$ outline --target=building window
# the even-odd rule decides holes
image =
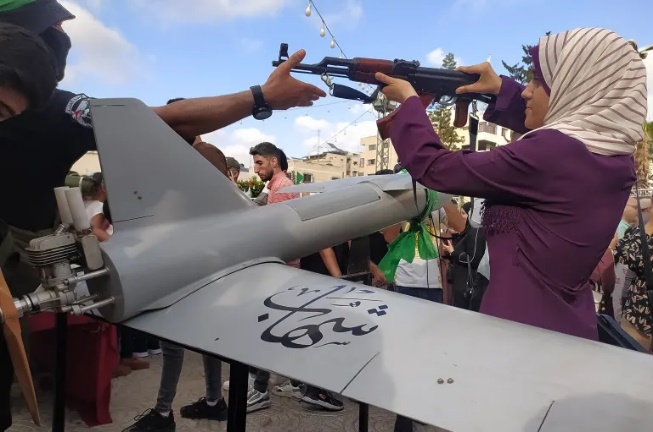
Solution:
[[[479,125],[479,132],[484,132],[497,135],[497,127],[495,124],[486,122],[481,122]]]
[[[364,166],[365,163],[364,158],[360,158],[360,166]]]
[[[304,176],[303,183],[312,183],[313,181],[312,174],[310,173],[304,173]]]
[[[375,159],[368,159],[367,164],[368,166],[373,165],[375,165]]]
[[[376,146],[375,144],[373,145],[369,145],[368,148],[369,151],[373,151],[376,150]]]

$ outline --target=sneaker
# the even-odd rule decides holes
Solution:
[[[247,399],[247,411],[248,413],[267,408],[271,407],[271,402],[268,391],[263,393],[256,390],[257,389],[253,389],[248,392]]]
[[[253,388],[254,382],[256,377],[250,374],[248,376],[248,392],[252,390]],[[229,391],[230,384],[229,386],[229,380],[228,380],[223,383],[223,390],[228,391]]]
[[[176,429],[176,425],[172,411],[165,417],[151,408],[142,414],[134,418],[135,423],[122,431],[123,432],[153,432],[157,431],[164,432],[174,432]]]
[[[284,384],[276,386],[274,390],[275,395],[282,397],[288,397],[297,400],[301,400],[303,393],[302,385],[296,386],[292,385],[291,381],[286,381]]]
[[[162,349],[160,348],[156,348],[158,349],[148,349],[148,354],[151,355],[158,355],[162,354]]]
[[[312,387],[307,389],[303,396],[301,400],[310,404],[332,411],[339,411],[343,410],[344,406],[343,402],[337,399],[328,391],[315,388]]]
[[[226,403],[223,398],[220,398],[214,406],[209,406],[204,396],[197,401],[180,409],[180,413],[183,418],[196,419],[205,419],[221,421],[225,421],[227,418],[227,413],[228,411]]]
[[[150,355],[149,354],[146,350],[145,352],[135,352],[131,355],[135,358],[146,358]]]

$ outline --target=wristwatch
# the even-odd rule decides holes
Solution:
[[[272,110],[268,103],[265,100],[260,85],[255,85],[250,87],[254,100],[254,105],[252,111],[252,115],[255,119],[260,120],[264,120],[268,118],[272,115]]]

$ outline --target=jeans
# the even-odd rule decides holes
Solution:
[[[396,292],[414,297],[439,303],[443,303],[443,290],[440,288],[428,288],[410,287],[406,287],[396,286]]]
[[[431,288],[407,287],[396,286],[396,291],[403,294],[439,303],[443,303],[443,289]],[[414,426],[413,422],[411,419],[398,415],[394,427],[394,432],[413,432]]]
[[[172,410],[172,404],[175,397],[178,383],[182,369],[185,349],[180,346],[168,342],[160,341],[162,351],[163,363],[159,390],[155,407],[155,411],[162,413],[166,413]],[[203,360],[205,375],[206,399],[211,401],[218,400],[222,397],[221,392],[222,377],[221,372],[222,363],[220,360],[204,355]]]
[[[264,393],[268,391],[270,376],[271,375],[269,371],[253,368],[255,367],[250,367],[250,374],[254,375],[255,377],[254,385],[254,389],[262,393]]]
[[[118,331],[120,339],[120,355],[121,359],[127,359],[132,358],[134,353],[141,353],[146,352],[150,349],[154,349],[158,348],[158,340],[157,340],[146,334],[136,330],[125,327],[119,327]]]

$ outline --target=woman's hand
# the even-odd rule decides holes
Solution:
[[[461,66],[456,69],[457,70],[465,73],[481,75],[478,81],[472,84],[462,86],[456,89],[456,94],[471,93],[483,93],[496,95],[500,92],[502,84],[501,77],[496,74],[489,62],[485,62],[480,64],[469,66]]]
[[[453,253],[454,249],[454,248],[450,241],[443,243],[443,250],[444,250],[446,254],[450,255]]]
[[[417,96],[417,93],[410,83],[402,79],[393,78],[377,71],[375,78],[386,85],[381,91],[388,99],[400,103],[404,103],[409,98],[413,96]]]

